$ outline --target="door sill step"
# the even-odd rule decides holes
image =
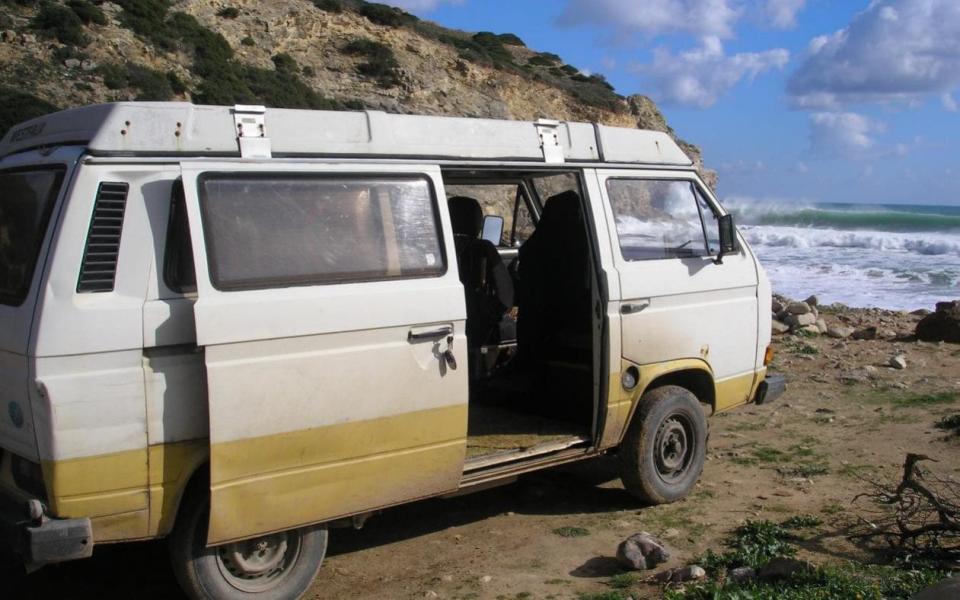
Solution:
[[[464,474],[494,466],[526,459],[537,456],[554,453],[580,445],[589,443],[590,438],[583,436],[576,436],[563,440],[547,442],[526,448],[520,448],[502,451],[469,459],[464,464]]]

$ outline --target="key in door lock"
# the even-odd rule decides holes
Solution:
[[[453,343],[453,335],[447,337],[447,343],[448,347],[443,353],[443,357],[449,367],[453,370],[457,370],[457,362],[453,353],[452,347]]]

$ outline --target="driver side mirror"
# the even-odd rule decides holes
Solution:
[[[722,258],[726,255],[735,253],[739,251],[739,246],[737,241],[735,225],[731,214],[727,214],[719,217],[718,221],[719,231],[719,251],[715,260],[715,264],[722,264]]]
[[[501,245],[504,223],[503,217],[496,215],[487,215],[484,217],[481,238],[490,242],[497,246]]]

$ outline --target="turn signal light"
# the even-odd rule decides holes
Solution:
[[[774,356],[774,350],[772,346],[767,346],[764,357],[764,361],[763,363],[765,367],[772,363]]]

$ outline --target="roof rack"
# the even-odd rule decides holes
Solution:
[[[670,136],[661,132],[604,126],[599,124],[546,120],[524,121],[389,114],[379,111],[332,111],[266,108],[258,106],[206,106],[172,102],[123,102],[88,106],[56,112],[12,127],[0,143],[0,157],[34,148],[61,145],[83,145],[94,155],[157,156],[224,156],[248,158],[292,157],[370,157],[529,161],[545,163],[582,162],[632,163],[691,167],[692,162]]]

